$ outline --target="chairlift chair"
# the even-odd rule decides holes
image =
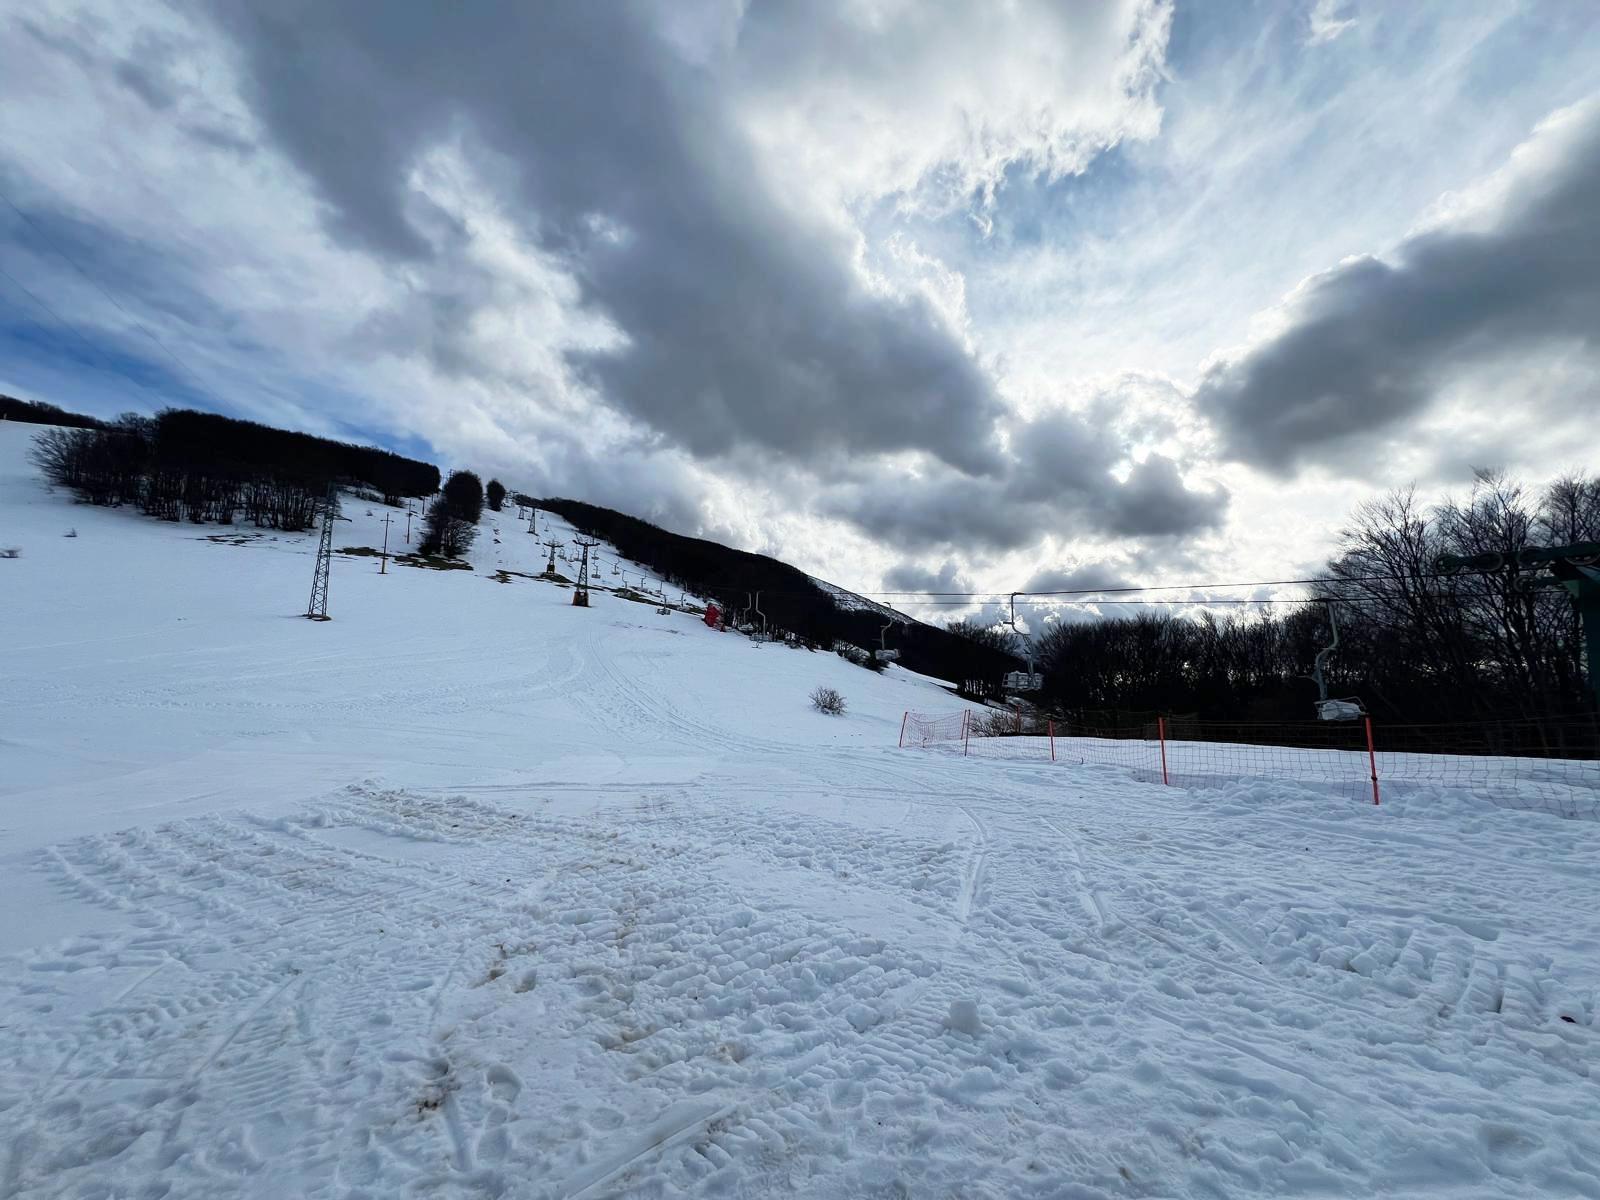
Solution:
[[[1358,697],[1346,697],[1348,698],[1322,699],[1315,704],[1318,719],[1325,721],[1357,720],[1366,716],[1366,710]]]
[[[1361,719],[1368,714],[1359,698],[1351,697],[1330,699],[1327,695],[1327,687],[1323,668],[1339,644],[1339,638],[1335,608],[1332,602],[1327,602],[1327,611],[1332,641],[1320,650],[1315,658],[1312,675],[1302,677],[1309,679],[1317,685],[1320,697],[1313,704],[1318,721],[1345,721]]]

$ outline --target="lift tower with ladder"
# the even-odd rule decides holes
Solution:
[[[327,609],[332,548],[333,525],[337,518],[338,500],[336,485],[330,482],[324,502],[324,517],[309,603],[305,614],[306,618],[321,621],[330,620]]]
[[[589,562],[590,550],[599,544],[598,540],[587,540],[583,538],[576,538],[574,543],[582,549],[577,583],[573,601],[573,606],[589,607]]]

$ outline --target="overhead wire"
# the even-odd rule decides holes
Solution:
[[[1189,598],[1120,599],[1102,600],[1091,598],[1063,601],[1069,605],[1088,605],[1159,606],[1182,605],[1205,606],[1221,605],[1324,604],[1361,605],[1381,602],[1378,598],[1366,597],[1339,598],[1335,597],[1305,597],[1235,598],[1217,597]],[[906,600],[901,603],[915,603],[922,607],[969,607],[976,603],[1009,604],[1011,593],[1001,593],[964,600],[947,599],[923,601]],[[1016,603],[1037,605],[1051,603],[1049,599],[1028,599],[1019,595]]]
[[[1057,603],[1082,606],[1209,607],[1234,605],[1335,604],[1358,606],[1384,602],[1377,596],[1237,597],[1202,596],[1127,598],[1136,594],[1202,591],[1216,589],[1260,588],[1386,582],[1414,582],[1418,580],[1466,577],[1484,572],[1454,572],[1424,572],[1402,577],[1391,574],[1309,577],[1290,579],[1151,585],[1121,585],[1098,588],[997,591],[922,591],[908,590],[851,592],[832,584],[821,588],[837,602],[853,599],[884,608],[892,608],[891,602],[927,608],[965,608],[990,603],[1000,605]],[[793,596],[814,594],[792,589],[761,588],[765,596]],[[729,583],[721,590],[753,590]]]
[[[1167,591],[1195,591],[1221,588],[1307,586],[1319,584],[1343,584],[1365,582],[1396,582],[1401,578],[1391,574],[1360,576],[1328,576],[1278,580],[1193,583],[1158,585],[1125,585],[1072,589],[1049,589],[1005,591],[881,591],[852,593],[863,598],[914,598],[918,597],[961,598],[999,596],[1053,597],[1083,595],[1104,595]],[[1431,572],[1403,577],[1408,580],[1458,577],[1468,572]]]
[[[1227,583],[1150,585],[1082,589],[944,592],[940,591],[852,592],[831,585],[823,592],[846,604],[853,599],[884,607],[897,603],[936,607],[969,607],[975,604],[1043,603],[1151,605],[1288,604],[1328,603],[1361,604],[1380,602],[1380,598],[1367,596],[1249,597],[1154,597],[1147,599],[1128,599],[1130,594],[1178,591],[1201,591],[1213,588],[1255,588],[1400,581],[1399,576],[1375,575]],[[1425,573],[1404,577],[1408,583],[1421,579],[1460,578],[1482,573],[1464,571],[1451,573]],[[813,593],[792,589],[762,588],[764,594],[798,596]],[[746,585],[728,584],[727,588],[742,588]],[[1117,599],[1101,599],[1106,596],[1124,597]]]

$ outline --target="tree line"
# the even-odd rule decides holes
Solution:
[[[1053,624],[1037,640],[1035,653],[1046,675],[1044,700],[1059,711],[1132,710],[1189,713],[1217,720],[1303,720],[1311,717],[1318,690],[1309,678],[1317,651],[1331,641],[1328,609],[1337,621],[1339,643],[1325,670],[1329,697],[1357,696],[1373,715],[1395,723],[1593,716],[1593,695],[1586,676],[1581,626],[1565,589],[1527,589],[1524,575],[1509,572],[1440,574],[1439,555],[1509,554],[1532,546],[1600,542],[1600,477],[1567,476],[1536,492],[1499,473],[1484,471],[1468,495],[1425,506],[1411,488],[1363,504],[1339,535],[1337,551],[1307,604],[1221,617],[1153,611],[1126,618]]]
[[[193,410],[166,409],[152,417],[130,413],[93,427],[47,429],[35,438],[30,456],[48,479],[92,504],[137,506],[146,514],[167,520],[231,524],[240,516],[258,526],[294,531],[310,527],[330,483],[366,484],[380,491],[385,503],[396,505],[407,496],[427,496],[439,489],[439,472],[436,466],[386,451]]]
[[[105,422],[88,415],[71,412],[43,402],[29,401],[6,395],[0,395],[0,419],[22,423],[81,428],[104,428]]]

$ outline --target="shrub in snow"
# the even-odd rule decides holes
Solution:
[[[843,715],[846,708],[845,699],[835,690],[831,688],[818,686],[810,695],[810,700],[814,708],[819,712],[830,715]]]
[[[1019,731],[1019,722],[1016,711],[987,709],[980,713],[974,711],[969,728],[973,736],[992,737],[1012,735]]]
[[[866,650],[841,640],[835,640],[834,649],[841,657],[862,666],[871,657]]]

